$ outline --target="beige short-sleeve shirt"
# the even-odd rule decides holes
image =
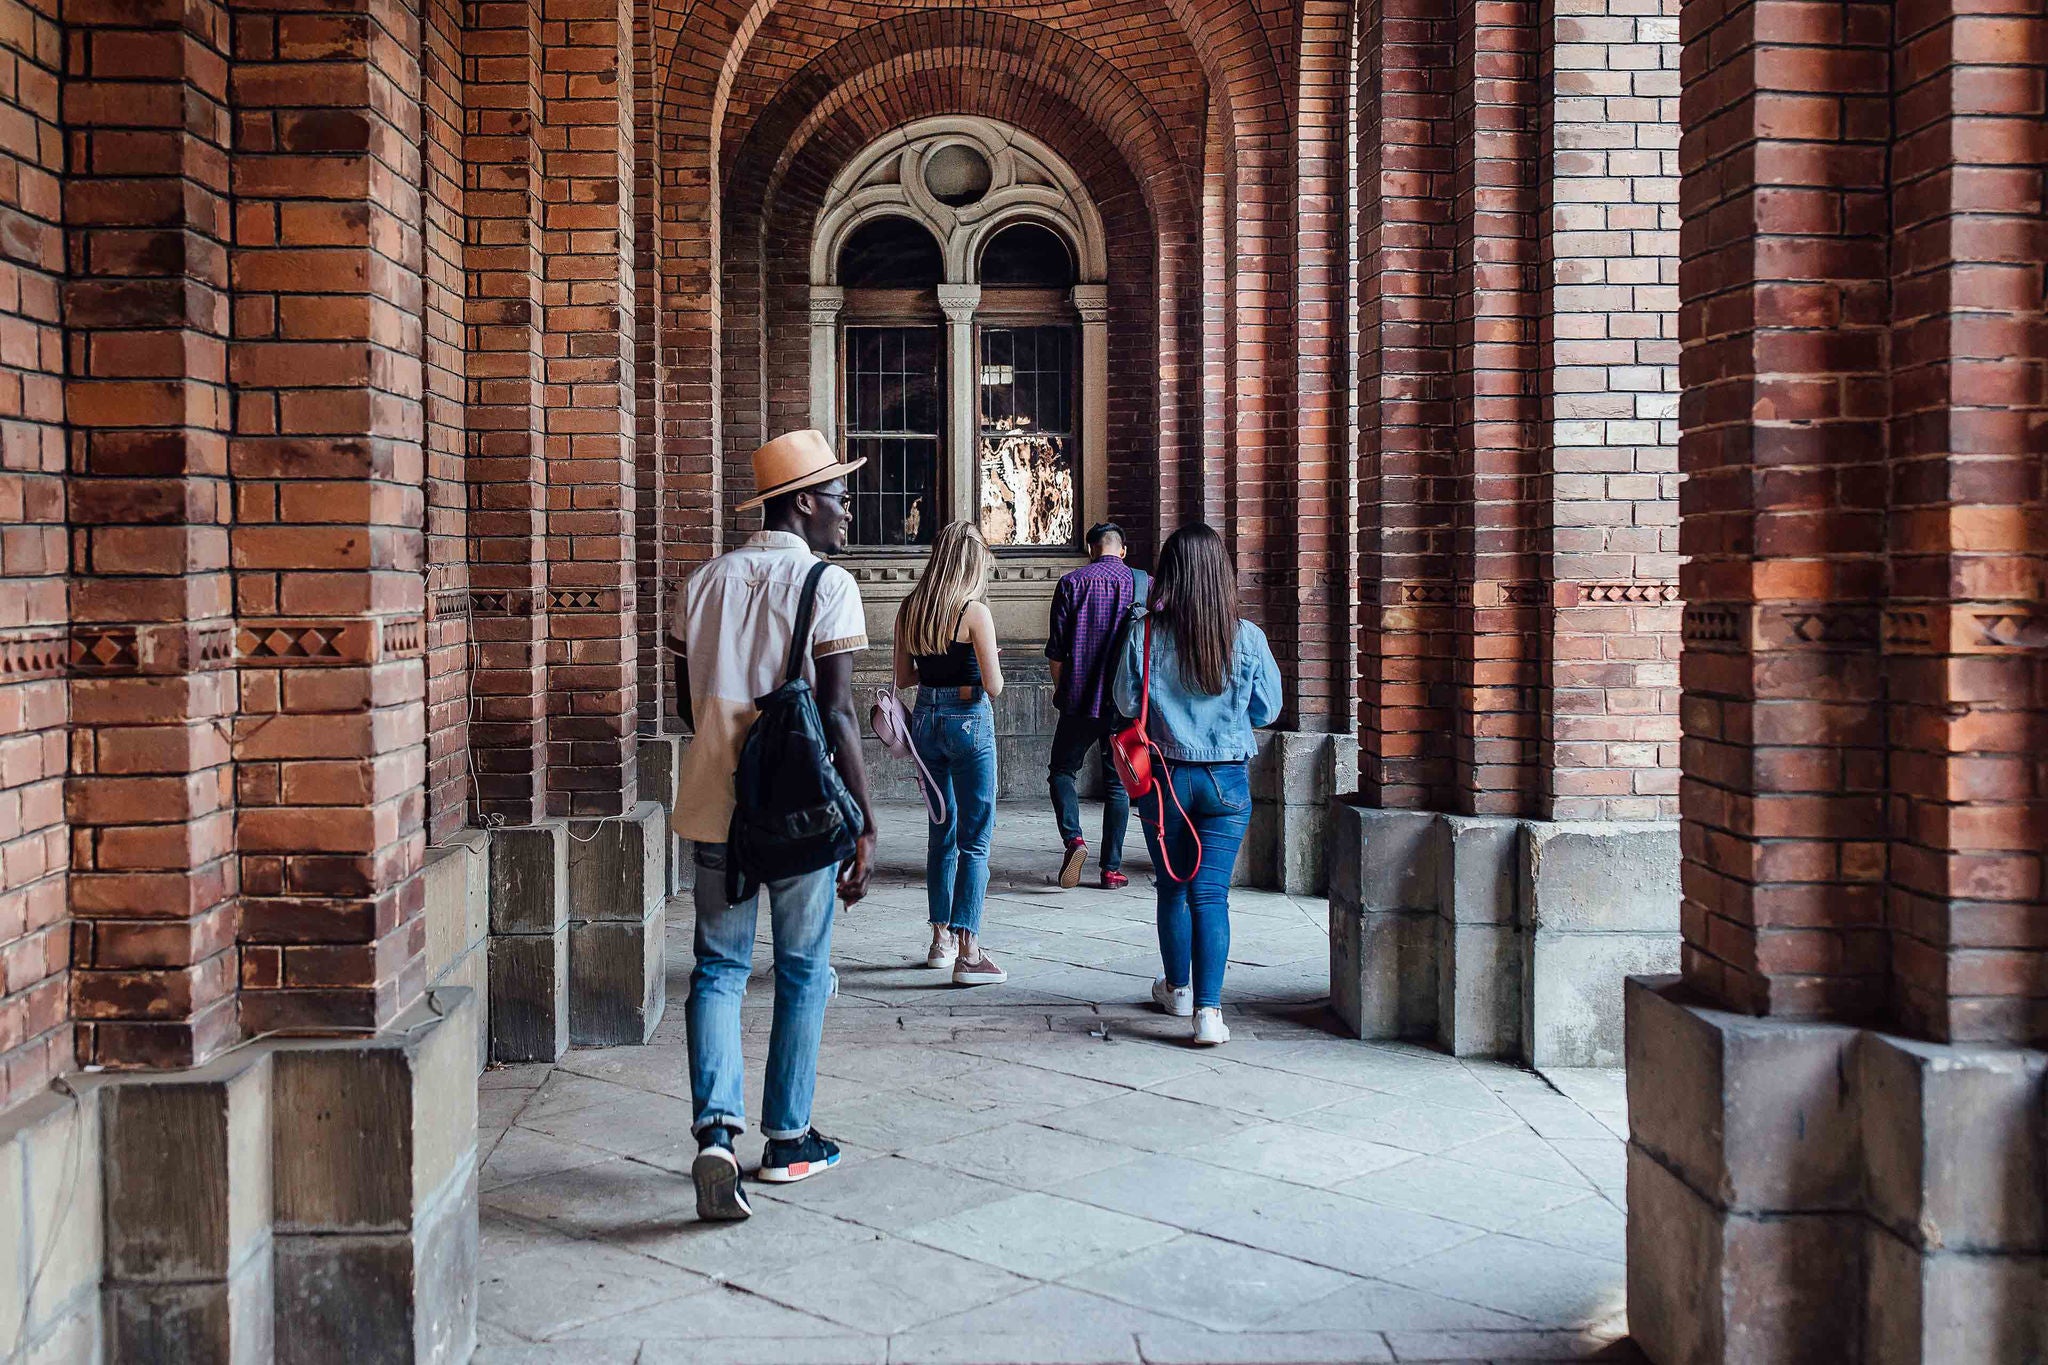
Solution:
[[[669,632],[684,642],[696,731],[679,763],[672,824],[681,837],[708,843],[726,842],[733,810],[738,746],[758,713],[755,703],[782,682],[803,584],[817,558],[802,538],[787,532],[763,530],[736,549],[705,564],[690,576],[674,605]],[[833,564],[820,579],[802,675],[815,684],[815,659],[868,647],[857,581],[843,568]]]

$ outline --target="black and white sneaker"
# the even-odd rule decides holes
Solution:
[[[706,1221],[738,1221],[751,1217],[751,1208],[742,1188],[739,1162],[733,1146],[734,1130],[723,1125],[713,1125],[699,1134],[700,1150],[693,1163],[691,1173],[696,1192],[698,1216]]]
[[[758,1178],[767,1183],[792,1183],[803,1180],[827,1170],[840,1162],[840,1150],[836,1143],[811,1128],[801,1137],[794,1139],[772,1139],[766,1144]]]

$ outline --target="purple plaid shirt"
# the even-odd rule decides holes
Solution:
[[[1113,663],[1108,657],[1116,632],[1136,597],[1137,575],[1120,559],[1110,555],[1064,575],[1053,598],[1046,658],[1067,664],[1065,675],[1054,697],[1055,707],[1064,712],[1089,716],[1102,715]]]

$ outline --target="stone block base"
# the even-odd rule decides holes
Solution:
[[[685,737],[674,735],[642,736],[639,742],[638,758],[640,774],[640,790],[668,813],[673,812],[676,780],[683,746],[688,742]],[[687,850],[683,840],[670,829],[664,829],[664,898],[673,898],[686,888]]]
[[[1357,1036],[1432,1041],[1457,1055],[1513,1056],[1544,1067],[1617,1065],[1623,1050],[1621,982],[1631,973],[1674,967],[1678,957],[1678,850],[1674,825],[1562,823],[1367,808],[1341,799],[1328,804],[1328,877],[1331,923],[1333,1008]]]
[[[478,1058],[480,1066],[490,1059],[489,1022],[489,842],[484,830],[462,830],[444,844],[429,849],[422,872],[426,934],[427,975],[430,987],[454,987],[471,991],[477,1000]]]
[[[2018,1365],[2048,1358],[2048,1214],[2038,1193],[2048,1175],[2043,1139],[2048,1053],[1914,1042],[1847,1026],[1757,1019],[1690,1004],[1674,977],[1630,979],[1626,995],[1630,1128],[1628,1192],[1628,1310],[1632,1338],[1656,1365],[1792,1365],[1796,1362],[1868,1361],[1894,1365]]]
[[[1329,804],[1335,794],[1355,790],[1357,783],[1357,742],[1353,735],[1315,732],[1259,732],[1259,752],[1249,768],[1253,803],[1252,821],[1233,878],[1234,884],[1311,896],[1327,894]]]
[[[456,1365],[474,1352],[478,1231],[475,1085],[479,1002],[465,990],[437,989],[383,1032],[371,1038],[269,1040],[237,1049],[206,1066],[180,1072],[80,1075],[0,1118],[0,1327],[19,1348],[9,1359],[75,1365],[358,1365],[365,1361]]]
[[[567,821],[549,820],[531,826],[501,827],[489,831],[488,919],[490,931],[487,963],[489,1060],[500,1062],[556,1061],[569,1046],[569,841]]]
[[[620,817],[570,823],[568,858],[569,912],[568,958],[569,1042],[579,1046],[641,1045],[660,1022],[665,1003],[663,954],[670,826],[663,806],[645,800]]]

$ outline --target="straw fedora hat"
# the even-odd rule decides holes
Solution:
[[[738,510],[746,510],[760,505],[771,498],[821,484],[854,471],[866,463],[865,457],[848,462],[839,461],[825,435],[814,429],[802,429],[778,436],[752,453],[752,464],[755,486],[761,492],[738,505]]]

